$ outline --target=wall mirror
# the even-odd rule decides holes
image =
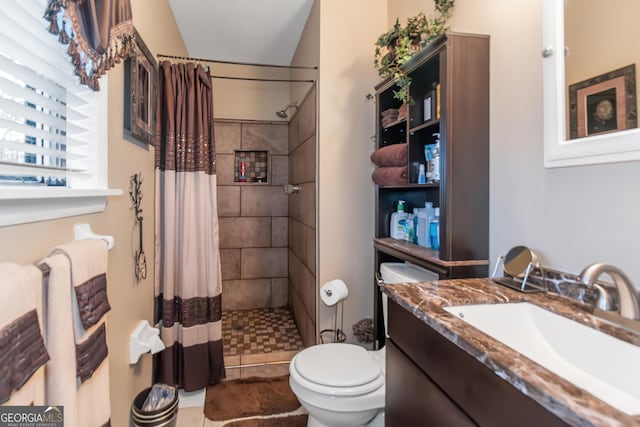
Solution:
[[[548,168],[603,163],[640,160],[640,132],[637,122],[636,82],[638,78],[640,50],[633,46],[640,38],[640,27],[632,21],[640,14],[640,3],[636,0],[618,0],[604,4],[596,0],[543,0],[543,53],[544,145],[544,166]]]

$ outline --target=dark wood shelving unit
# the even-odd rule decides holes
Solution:
[[[409,134],[413,134],[418,132],[424,129],[426,129],[430,127],[439,125],[439,120],[431,120],[433,121],[428,121],[416,126],[409,129]]]
[[[387,190],[408,189],[417,189],[434,188],[438,188],[440,184],[438,183],[434,183],[420,184],[414,183],[412,184],[395,185],[391,185],[379,186],[380,191],[381,190]]]
[[[413,57],[404,68],[412,79],[410,93],[415,103],[408,105],[407,120],[388,126],[381,125],[381,112],[391,108],[400,108],[401,102],[393,97],[393,91],[397,89],[395,82],[388,79],[376,85],[377,123],[376,141],[378,149],[392,144],[407,143],[408,157],[408,183],[404,185],[377,186],[374,248],[376,273],[383,262],[411,262],[436,272],[440,278],[486,277],[488,273],[489,229],[489,36],[449,32],[437,39]],[[405,200],[407,211],[424,207],[426,201],[440,208],[440,247],[438,251],[390,238],[390,219],[398,200]],[[436,142],[434,134],[440,135],[440,183],[417,184],[419,164],[426,163],[423,146]],[[376,287],[374,293],[376,312],[374,323],[379,347],[384,341],[380,292]],[[422,100],[435,96],[432,111],[425,114]],[[425,120],[431,113],[433,119]]]
[[[383,129],[389,129],[401,124],[405,124],[407,120],[405,118],[398,120],[386,125],[387,126],[383,126]]]

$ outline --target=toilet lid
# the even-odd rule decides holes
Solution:
[[[365,385],[378,379],[382,373],[380,368],[367,353],[365,349],[356,345],[340,343],[340,344],[333,343],[313,346],[306,349],[297,354],[294,361],[296,371],[305,379],[316,384],[332,387],[351,387]]]

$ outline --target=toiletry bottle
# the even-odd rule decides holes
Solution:
[[[247,182],[247,175],[246,162],[244,161],[240,161],[239,164],[239,179],[238,177],[239,182]]]
[[[418,208],[414,208],[413,213],[413,217],[414,237],[411,243],[418,244],[419,227],[419,220],[421,215],[424,210],[425,209]]]
[[[429,232],[430,221],[435,215],[433,206],[433,202],[425,202],[425,206],[422,210],[421,208],[418,219],[417,236],[418,236],[417,243],[421,246],[428,248],[432,247],[431,246]]]
[[[399,224],[401,228],[401,234],[398,239],[411,242],[414,237],[413,219],[413,215],[407,213],[406,217],[400,219]]]
[[[425,174],[427,183],[432,183],[433,181],[433,173],[432,166],[433,168],[432,160],[432,156],[431,145],[427,144],[428,145],[424,145],[424,151],[426,163],[426,169]]]
[[[432,177],[435,182],[440,182],[440,134],[438,133],[431,134],[436,137],[435,147],[432,151],[432,156],[433,156],[432,160],[433,162]]]
[[[417,220],[416,233],[417,239],[416,243],[421,246],[426,247],[430,247],[429,240],[429,220],[426,207],[418,211],[417,216]]]
[[[433,202],[425,202],[425,206],[424,210],[425,210],[428,217],[430,219],[435,216],[435,210],[433,206]]]
[[[397,211],[391,214],[391,218],[390,225],[390,237],[396,239],[402,240],[404,233],[404,229],[400,222],[402,219],[406,218],[407,214],[405,211],[405,201],[400,199],[397,203]]]
[[[418,180],[418,184],[426,184],[427,182],[425,170],[425,166],[424,164],[420,164],[419,167]]]
[[[440,246],[440,232],[439,228],[440,228],[439,220],[440,208],[435,208],[435,215],[431,220],[429,226],[429,236],[431,247],[435,250],[439,250]]]

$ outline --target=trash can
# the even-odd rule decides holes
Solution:
[[[157,409],[148,411],[142,409],[147,398],[153,387],[149,387],[140,392],[135,398],[131,407],[131,426],[138,427],[174,427],[177,425],[178,405],[178,391],[175,389],[174,398],[163,404]]]

